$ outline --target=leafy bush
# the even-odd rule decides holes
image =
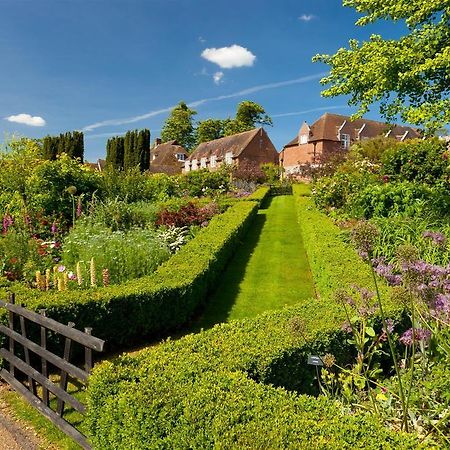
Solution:
[[[191,171],[178,177],[181,189],[184,195],[196,197],[205,196],[212,196],[227,192],[229,189],[229,181],[230,179],[229,174],[226,168],[216,171],[210,171],[206,169],[203,170]]]
[[[63,263],[75,271],[76,264],[80,262],[86,267],[93,257],[97,268],[96,279],[101,280],[103,269],[108,269],[110,284],[116,284],[153,273],[160,264],[169,258],[170,253],[168,247],[162,243],[155,231],[147,229],[133,229],[126,232],[120,231],[112,231],[108,228],[97,225],[93,226],[78,223],[70,232],[64,240],[63,249]]]
[[[441,185],[450,190],[450,170],[449,153],[446,142],[436,139],[408,141],[393,147],[384,153],[382,160],[383,164],[383,174],[394,180],[403,180],[418,183],[425,183],[432,186]]]
[[[166,209],[160,212],[157,217],[156,222],[156,226],[171,226],[180,228],[185,226],[198,225],[206,226],[208,222],[214,215],[218,213],[218,207],[215,203],[211,203],[200,208],[191,202],[181,207],[178,211],[173,211]]]
[[[57,213],[62,215],[66,222],[72,222],[75,211],[75,197],[80,198],[82,196],[84,201],[89,202],[92,198],[93,194],[99,191],[101,176],[98,172],[94,172],[64,154],[55,161],[46,161],[36,167],[32,174],[26,181],[26,193],[28,205],[36,211],[39,211],[46,215],[51,215]]]

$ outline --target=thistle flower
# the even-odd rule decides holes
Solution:
[[[442,233],[438,232],[434,232],[430,230],[427,230],[421,235],[425,238],[431,239],[434,245],[441,247],[445,247],[447,240],[446,236]]]
[[[325,367],[330,368],[335,364],[336,360],[335,356],[329,353],[326,353],[322,359],[322,360],[325,366]]]
[[[82,271],[80,262],[77,262],[76,267],[76,278],[79,286],[82,286],[83,282]]]
[[[352,235],[351,237],[354,244],[358,250],[360,256],[366,259],[371,255],[373,251],[373,247],[379,235],[379,231],[376,226],[367,221],[359,221],[355,226],[352,231]]]
[[[90,261],[90,281],[91,287],[96,287],[97,283],[96,276],[96,268],[94,258],[93,256]]]
[[[108,286],[110,282],[110,278],[109,269],[105,268],[102,271],[102,276],[103,286]]]
[[[406,331],[402,335],[399,340],[406,346],[412,345],[413,341],[418,342],[423,342],[425,343],[429,341],[431,337],[431,331],[426,329],[416,328],[411,328]]]

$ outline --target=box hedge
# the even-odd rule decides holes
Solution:
[[[158,347],[145,350],[134,356],[126,355],[113,362],[106,362],[98,366],[91,377],[88,393],[89,403],[87,425],[94,448],[110,449],[115,448],[139,449],[158,448],[196,449],[211,448],[316,448],[325,449],[346,448],[385,449],[418,448],[416,436],[388,431],[372,417],[360,414],[348,414],[329,399],[309,397],[297,392],[314,392],[313,368],[306,364],[307,355],[331,352],[341,361],[345,361],[353,350],[346,341],[341,325],[345,318],[343,310],[333,299],[333,289],[351,284],[371,285],[370,269],[359,259],[354,249],[340,240],[339,230],[328,218],[316,210],[302,188],[294,188],[300,223],[319,297],[295,306],[249,319],[216,325],[213,329],[173,341],[169,340]],[[300,318],[303,329],[301,333],[295,331],[297,323]],[[395,305],[388,304],[392,314],[396,313]],[[383,295],[388,294],[388,287],[382,286]]]

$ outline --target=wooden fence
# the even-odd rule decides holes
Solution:
[[[8,326],[0,324],[0,332],[7,337],[6,348],[0,348],[0,357],[8,362],[9,370],[2,368],[0,372],[0,376],[7,382],[33,406],[85,449],[91,448],[85,436],[78,430],[64,419],[65,406],[68,404],[79,413],[84,414],[86,409],[84,405],[67,391],[69,377],[78,383],[85,385],[93,365],[92,350],[103,352],[105,341],[92,336],[90,328],[85,328],[84,332],[74,329],[75,324],[71,322],[65,325],[45,316],[45,310],[41,310],[40,314],[26,309],[19,304],[15,304],[15,298],[12,293],[8,302],[0,301],[0,306],[8,310]],[[61,335],[64,340],[64,346],[61,357],[47,349],[48,331]],[[74,342],[80,344],[84,347],[84,370],[70,362]],[[32,341],[29,336],[29,323],[33,323],[38,329],[38,337],[39,343]],[[51,367],[55,368],[60,375],[58,384],[54,383],[49,377]],[[54,410],[50,406],[51,393],[55,397]]]

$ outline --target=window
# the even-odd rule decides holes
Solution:
[[[308,136],[306,135],[300,135],[300,144],[307,144],[308,140]]]
[[[177,153],[176,156],[178,161],[185,161],[186,157],[187,156],[183,153]]]
[[[206,168],[207,166],[207,159],[206,157],[202,157],[200,161],[200,167],[202,168]]]
[[[184,166],[185,172],[189,172],[190,170],[190,163],[189,161],[185,161],[185,165]]]
[[[210,158],[210,167],[216,167],[216,156],[214,155],[213,154]]]
[[[198,168],[198,163],[197,159],[193,159],[192,161],[192,165],[191,170],[197,170]]]
[[[231,165],[233,162],[233,156],[232,152],[227,152],[225,155],[225,164]]]
[[[341,134],[340,137],[341,144],[341,148],[345,149],[349,149],[350,145],[350,135],[348,134]]]

